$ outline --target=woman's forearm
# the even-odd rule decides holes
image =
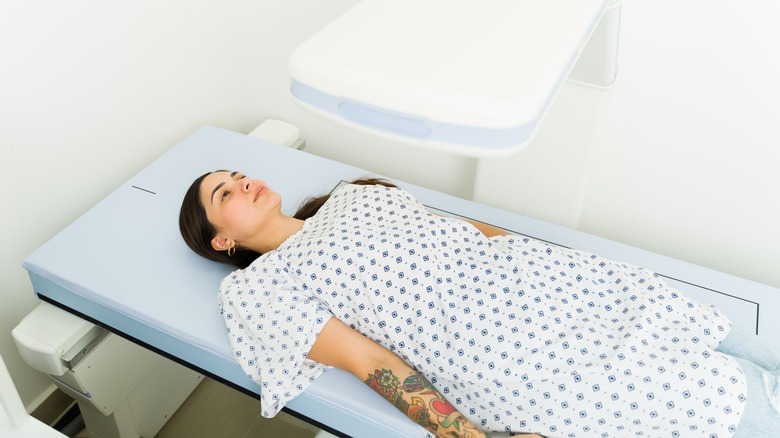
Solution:
[[[359,333],[336,318],[330,318],[318,336],[308,355],[309,359],[345,370],[363,380],[366,384],[414,421],[440,437],[453,438],[481,438],[486,436],[462,415],[433,387],[431,383],[399,357],[384,347]]]
[[[482,222],[466,219],[463,220],[470,223],[487,237],[491,237],[505,235],[511,234],[507,231],[488,224]]]
[[[383,368],[377,369],[364,380],[367,385],[386,399],[415,422],[440,437],[454,438],[458,437],[471,438],[480,438],[486,435],[455,409],[421,374],[407,369],[406,372]]]

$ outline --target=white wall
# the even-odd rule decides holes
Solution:
[[[24,366],[11,341],[10,330],[37,303],[20,262],[37,247],[169,147],[204,123],[247,133],[264,118],[272,117],[298,124],[307,138],[308,151],[464,197],[472,193],[474,161],[431,152],[422,152],[331,124],[302,111],[289,97],[285,57],[299,41],[352,5],[356,0],[238,1],[25,1],[9,0],[0,3],[0,161],[3,165],[0,226],[4,231],[0,264],[0,350],[28,407],[49,387],[46,379]],[[734,4],[701,0],[637,2],[627,0],[624,5],[620,77],[610,92],[581,213],[581,229],[780,287],[780,272],[771,264],[780,260],[780,214],[774,190],[780,186],[777,124],[780,113],[778,31],[771,26],[780,16],[774,2],[754,0]],[[551,157],[534,164],[536,173],[564,172]],[[538,216],[545,216],[543,199],[533,209]]]
[[[482,160],[475,197],[480,201],[558,223],[753,280],[780,287],[780,197],[775,193],[780,187],[780,53],[780,4],[766,0],[751,0],[735,3],[702,0],[641,2],[624,0],[617,81],[607,92],[566,83],[529,147],[511,157]]]
[[[580,224],[581,229],[736,275],[780,287],[780,149],[780,27],[780,4],[767,0],[751,0],[735,2],[695,0],[665,1],[645,2],[624,1],[619,79],[611,93]]]

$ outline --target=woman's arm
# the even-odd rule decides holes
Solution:
[[[467,219],[463,219],[468,222],[474,226],[480,231],[487,237],[492,237],[502,235],[506,235],[511,234],[504,230],[485,223]]]
[[[479,438],[486,436],[462,415],[423,377],[397,356],[379,344],[357,332],[333,316],[323,328],[308,355],[309,359],[345,370],[356,376],[418,424],[440,437],[454,438],[459,437]]]

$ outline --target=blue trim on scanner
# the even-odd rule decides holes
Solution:
[[[411,114],[390,110],[372,105],[330,95],[292,79],[291,84],[291,93],[301,102],[354,123],[378,130],[419,140],[435,141],[488,149],[497,149],[520,145],[528,140],[539,120],[539,115],[528,124],[510,128],[499,129],[457,125],[439,122]]]
[[[365,105],[349,101],[343,101],[338,106],[338,111],[342,117],[355,123],[367,125],[382,130],[418,138],[425,138],[430,135],[431,129],[429,124],[425,120],[412,118],[401,114],[388,111],[371,108]]]

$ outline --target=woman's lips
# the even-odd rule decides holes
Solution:
[[[254,201],[258,201],[256,200],[264,193],[265,189],[264,187],[260,187],[257,192],[255,196]]]

